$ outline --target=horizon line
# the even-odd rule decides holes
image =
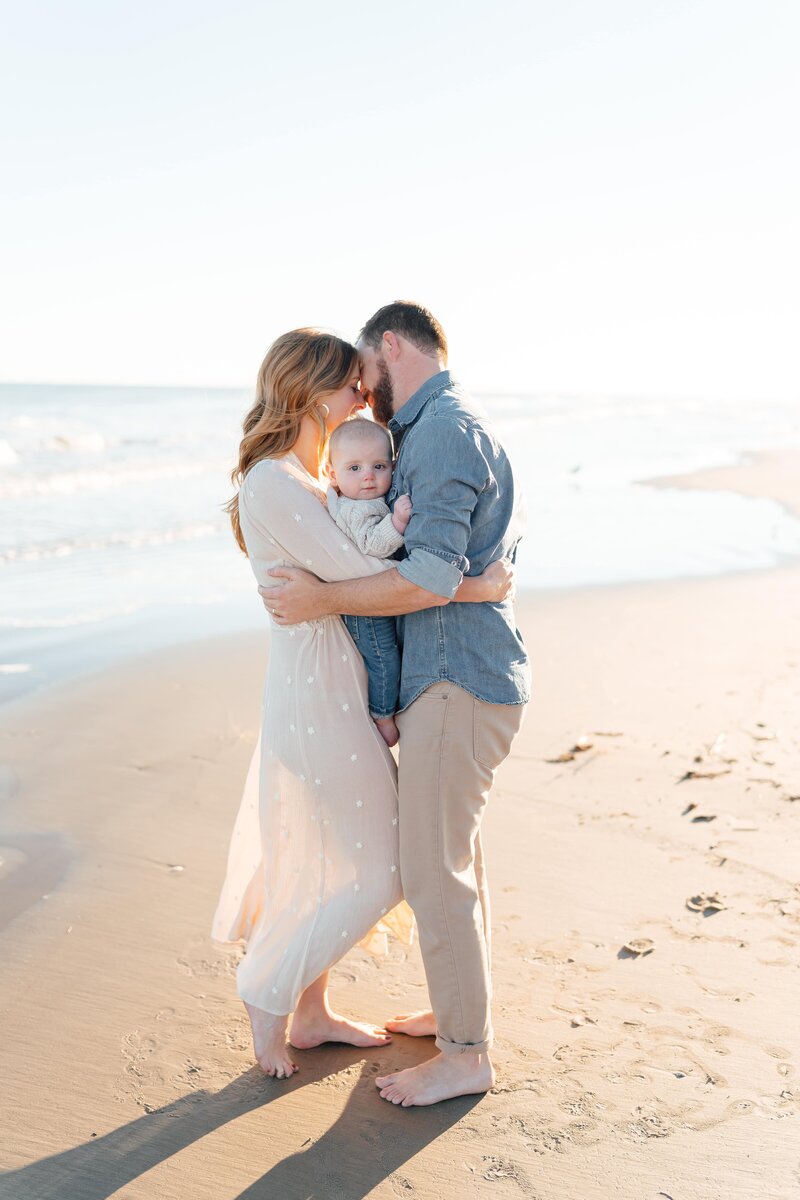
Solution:
[[[659,402],[672,401],[690,401],[731,403],[800,402],[800,390],[780,394],[734,395],[719,393],[669,393],[563,390],[551,388],[528,390],[511,388],[493,389],[478,387],[467,390],[480,397],[490,396],[501,399],[526,396],[534,398],[555,397],[565,400],[596,399],[621,401],[632,400]],[[89,382],[26,380],[0,380],[0,387],[141,390],[239,392],[249,393],[253,385],[221,384],[190,384]]]

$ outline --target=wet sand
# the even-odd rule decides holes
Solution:
[[[677,476],[665,476],[646,481],[653,486],[715,491],[728,491],[755,498],[765,497],[775,501],[792,513],[800,514],[800,449],[787,449],[755,453],[745,456],[741,463]]]
[[[536,694],[513,754],[500,773],[485,827],[493,899],[498,1083],[492,1093],[421,1110],[398,1110],[380,1101],[373,1080],[382,1070],[427,1058],[433,1044],[399,1037],[387,1050],[326,1047],[298,1054],[302,1071],[289,1083],[266,1080],[252,1063],[246,1020],[235,995],[236,952],[215,947],[208,936],[233,818],[255,736],[268,640],[244,635],[183,647],[23,700],[0,715],[0,844],[12,849],[0,886],[11,921],[0,933],[3,1009],[0,1186],[2,1200],[97,1200],[117,1193],[129,1200],[275,1200],[385,1198],[533,1197],[537,1200],[732,1200],[788,1200],[800,1194],[800,1029],[796,1018],[800,943],[800,567],[721,578],[528,595],[519,600],[519,620],[533,655]],[[333,998],[343,1012],[378,1020],[425,1002],[419,953],[394,946],[387,960],[353,951],[334,972]],[[796,506],[800,487],[773,487],[781,455],[737,468],[739,486]],[[36,846],[60,848],[59,879],[36,867]]]

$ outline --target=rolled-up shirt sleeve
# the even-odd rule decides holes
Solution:
[[[469,567],[466,553],[471,533],[471,517],[479,496],[489,482],[490,470],[472,429],[449,417],[431,416],[413,431],[403,459],[403,486],[410,494],[414,511],[405,532],[406,557],[396,564],[398,572],[412,583],[443,598],[452,599]]]

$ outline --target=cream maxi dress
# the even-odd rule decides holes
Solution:
[[[232,836],[225,879],[212,927],[212,938],[222,942],[245,941],[247,950],[237,970],[239,996],[257,1008],[279,1015],[292,1013],[303,990],[358,942],[375,953],[384,953],[389,930],[410,942],[414,919],[402,896],[399,868],[396,763],[368,714],[366,670],[340,617],[334,616],[289,627],[273,624],[261,729]],[[279,565],[300,566],[329,581],[372,575],[387,569],[387,562],[361,554],[336,525],[325,507],[325,492],[292,452],[279,459],[262,460],[247,473],[239,493],[239,519],[253,570],[259,584],[272,584],[267,569]]]

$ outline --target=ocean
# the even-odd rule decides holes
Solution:
[[[222,506],[233,492],[229,480],[249,393],[244,389],[138,388],[0,384],[0,700],[43,683],[174,641],[263,626],[263,612],[246,559],[235,547]],[[647,487],[645,480],[738,461],[748,451],[800,444],[800,403],[543,396],[478,396],[514,461],[526,493],[529,525],[518,559],[519,585],[526,588],[576,587],[760,569],[800,555],[800,522],[773,502],[725,493]]]

